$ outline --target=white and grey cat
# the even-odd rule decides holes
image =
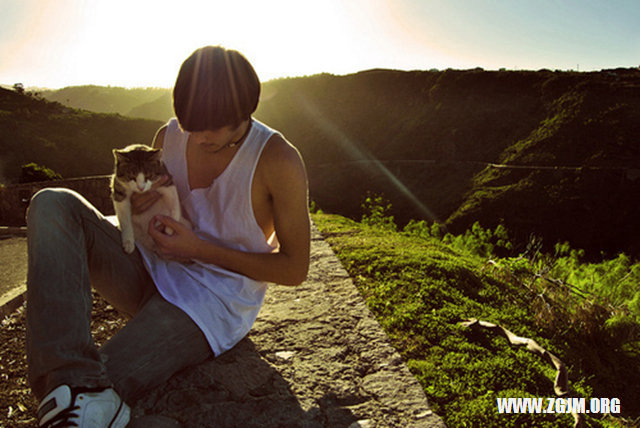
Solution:
[[[171,179],[166,183],[154,189],[162,196],[151,208],[141,214],[132,214],[131,207],[131,194],[136,193],[142,193],[150,190],[151,186],[165,175],[170,177],[166,167],[161,159],[162,151],[142,144],[134,144],[121,149],[114,149],[115,167],[111,182],[111,194],[122,237],[122,245],[126,253],[131,253],[135,248],[134,240],[138,242],[148,249],[155,250],[155,244],[153,240],[148,234],[148,225],[152,218],[157,215],[169,216],[185,225],[191,227],[189,221],[182,217],[177,189]],[[172,229],[165,227],[164,233],[170,235],[174,233]]]

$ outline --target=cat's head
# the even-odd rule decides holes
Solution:
[[[141,144],[129,145],[123,149],[114,149],[113,152],[115,160],[115,169],[114,174],[119,182],[134,192],[144,192],[149,190],[152,184],[158,180],[166,173],[166,169],[161,159],[162,155],[161,149],[157,149]]]

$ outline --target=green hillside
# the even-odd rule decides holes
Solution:
[[[504,230],[490,231],[477,226],[461,235],[445,235],[438,229],[415,222],[399,232],[383,207],[374,205],[359,222],[334,215],[318,213],[312,218],[342,262],[372,311],[423,387],[435,412],[451,427],[573,427],[574,419],[570,413],[543,413],[499,414],[497,401],[501,398],[516,397],[543,398],[546,410],[549,398],[557,397],[554,385],[556,370],[547,360],[521,346],[511,345],[505,337],[488,330],[468,328],[463,322],[473,318],[498,325],[521,337],[531,339],[563,362],[568,371],[567,397],[585,400],[585,410],[590,410],[590,398],[618,398],[619,412],[611,415],[581,414],[587,427],[613,427],[632,426],[640,420],[640,311],[640,263],[633,264],[624,256],[595,266],[578,262],[579,253],[565,246],[550,254],[528,251],[511,258],[500,257],[497,250],[509,242]]]
[[[640,217],[640,205],[636,202],[640,196],[640,73],[620,71],[614,75],[602,73],[583,78],[548,79],[543,85],[541,93],[550,92],[546,116],[525,138],[519,139],[501,153],[497,161],[502,164],[544,167],[530,169],[486,168],[474,177],[472,189],[461,206],[448,218],[447,222],[455,231],[465,227],[477,220],[488,227],[494,227],[502,220],[523,240],[531,231],[554,240],[568,240],[578,247],[607,251],[612,254],[622,249],[636,254],[640,253],[640,243],[634,238]]]
[[[394,215],[402,224],[416,217],[444,223],[453,232],[463,232],[477,220],[489,228],[504,224],[522,248],[533,234],[551,248],[558,241],[567,241],[597,256],[603,251],[614,256],[619,250],[639,254],[640,248],[634,233],[640,223],[640,169],[640,132],[640,70],[615,70],[589,73],[508,71],[490,72],[480,70],[429,72],[408,72],[374,70],[346,76],[322,75],[268,82],[257,116],[286,134],[301,150],[309,168],[312,198],[325,210],[356,218],[364,194],[368,191],[383,194],[392,202]],[[529,167],[533,169],[501,169],[486,166],[493,163]]]
[[[461,203],[466,192],[470,190],[473,176],[483,167],[469,161],[492,162],[514,141],[527,136],[545,116],[545,109],[537,93],[536,83],[540,80],[536,73],[491,73],[479,71],[409,72],[374,70],[346,76],[321,75],[304,78],[275,81],[265,86],[265,98],[256,115],[286,134],[301,150],[309,168],[312,195],[319,205],[329,211],[353,216],[358,213],[363,194],[367,191],[383,193],[393,202],[396,217],[403,221],[418,217],[444,221]]]
[[[20,176],[21,166],[32,162],[50,168],[66,178],[90,175],[109,174],[113,169],[113,160],[112,149],[134,143],[150,143],[155,133],[163,123],[151,120],[126,118],[118,115],[97,113],[68,108],[58,103],[0,88],[0,149],[2,153],[0,160],[0,168],[1,182],[6,184],[16,182]]]
[[[620,69],[589,73],[541,71],[492,71],[476,70],[414,71],[372,70],[344,76],[320,75],[264,82],[262,98],[256,117],[279,130],[301,150],[309,171],[311,197],[322,209],[356,218],[366,192],[382,194],[392,202],[395,218],[403,224],[414,218],[444,223],[452,232],[463,232],[478,219],[485,227],[507,226],[519,246],[524,247],[532,236],[542,238],[547,249],[559,241],[568,241],[598,258],[602,251],[611,256],[622,250],[639,256],[640,242],[633,236],[640,223],[640,205],[635,202],[640,194],[640,69]],[[159,94],[150,92],[133,103],[129,98],[127,114],[164,120],[172,114],[169,90]],[[102,88],[110,97],[90,96],[97,88],[77,88],[78,99],[96,101],[135,94],[119,88]],[[511,166],[498,168],[492,164]]]

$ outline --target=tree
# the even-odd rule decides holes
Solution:
[[[21,176],[19,182],[24,183],[43,181],[57,180],[62,179],[62,176],[51,169],[37,164],[32,162],[21,166]]]

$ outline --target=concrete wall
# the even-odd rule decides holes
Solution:
[[[26,210],[32,195],[43,188],[60,187],[68,188],[76,191],[82,195],[105,215],[109,215],[113,214],[113,208],[110,196],[110,191],[109,187],[110,175],[106,175],[60,180],[9,185],[0,188],[0,226],[24,226]]]

